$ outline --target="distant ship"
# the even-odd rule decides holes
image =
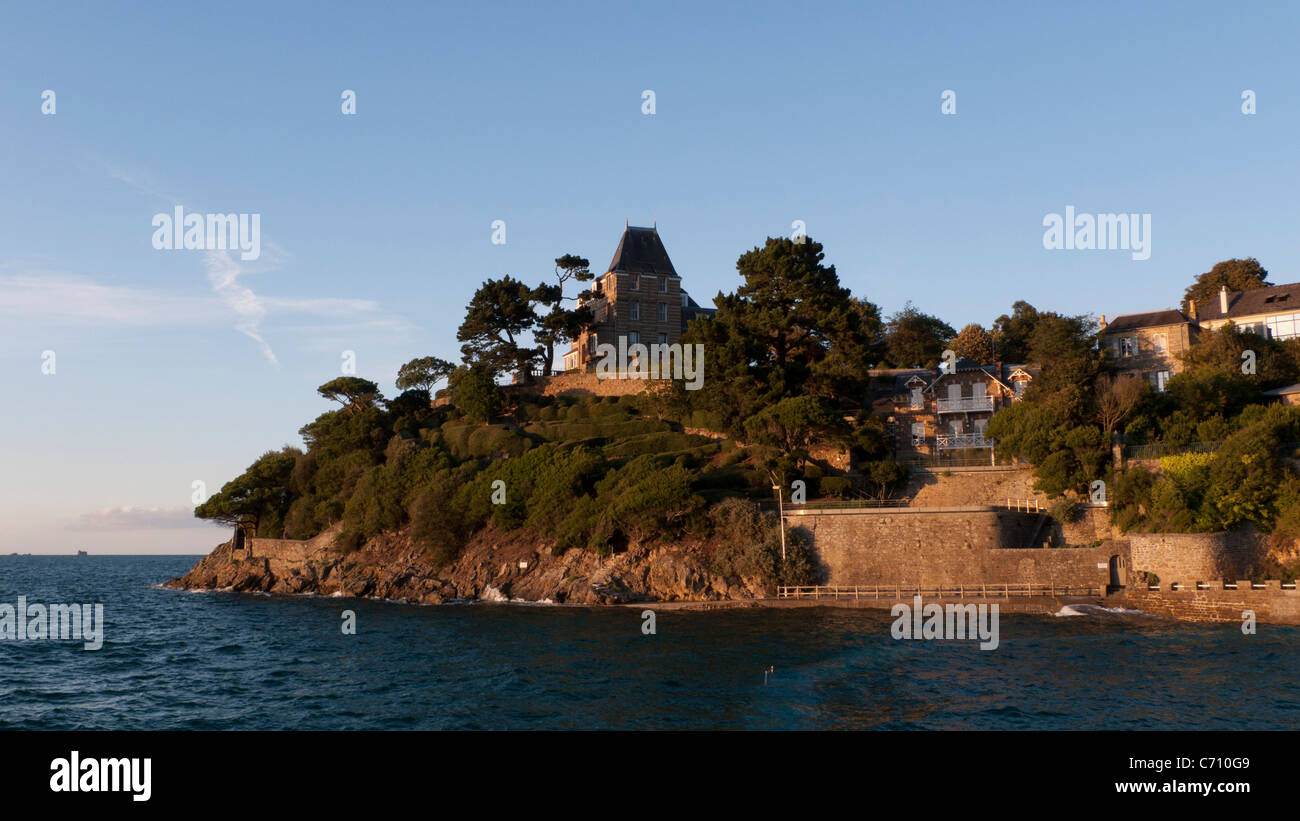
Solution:
[[[78,550],[76,554],[78,556],[86,556],[88,555],[86,551],[84,550]]]

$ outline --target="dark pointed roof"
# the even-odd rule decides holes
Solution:
[[[656,228],[635,227],[627,226],[607,271],[621,273],[654,274],[678,276],[670,260]]]

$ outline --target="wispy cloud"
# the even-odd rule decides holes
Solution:
[[[239,278],[243,271],[242,267],[229,251],[206,251],[205,264],[213,290],[238,317],[236,328],[256,342],[264,358],[274,367],[279,367],[279,363],[272,349],[262,336],[260,328],[266,313],[262,300],[249,288],[239,283]]]
[[[269,239],[261,241],[261,257],[254,267],[242,261],[235,252],[220,250],[204,251],[204,268],[213,293],[236,318],[235,328],[255,342],[264,359],[274,367],[279,367],[279,361],[263,332],[263,323],[272,311],[313,315],[327,318],[362,315],[363,320],[403,326],[405,322],[382,317],[382,311],[376,303],[364,300],[269,298],[259,294],[240,279],[248,274],[275,270],[290,254]],[[169,208],[184,205],[194,214],[206,210],[163,190],[146,172],[109,167],[108,175],[142,194],[168,204]]]
[[[149,530],[163,528],[184,528],[211,527],[212,523],[194,518],[193,508],[177,507],[171,508],[123,506],[104,508],[100,510],[83,514],[68,524],[68,529],[85,531],[124,530]]]
[[[222,319],[215,300],[97,282],[87,277],[53,272],[30,271],[12,274],[3,273],[8,266],[0,266],[0,317],[15,320],[29,319],[45,324],[68,322],[84,325],[154,326],[183,324],[188,325],[214,323]]]

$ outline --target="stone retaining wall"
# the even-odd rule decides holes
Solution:
[[[1097,548],[1026,548],[1039,516],[980,507],[953,507],[949,508],[904,508],[864,511],[854,510],[800,511],[789,516],[790,525],[799,530],[810,540],[822,570],[822,583],[830,585],[899,585],[942,586],[1025,583],[1104,587],[1109,581],[1110,556],[1125,554],[1123,543],[1109,543]]]
[[[1189,584],[1217,579],[1234,579],[1248,575],[1264,553],[1265,545],[1260,536],[1253,531],[1208,533],[1132,533],[1127,536],[1131,546],[1132,570],[1154,573],[1163,585],[1178,582]]]

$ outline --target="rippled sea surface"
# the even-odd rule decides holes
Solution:
[[[351,599],[180,592],[155,587],[193,566],[197,557],[2,556],[0,560],[0,603],[101,602],[105,607],[103,649],[87,652],[78,641],[0,641],[0,727],[38,729],[546,729],[1183,729],[1300,729],[1300,628],[1260,625],[1258,635],[1243,636],[1239,627],[1185,624],[1141,616],[1048,617],[1001,614],[999,649],[985,653],[973,642],[895,641],[888,612],[823,609],[658,612],[656,636],[642,635],[640,609],[478,604],[427,607]],[[342,634],[342,610],[356,611],[357,635]]]

